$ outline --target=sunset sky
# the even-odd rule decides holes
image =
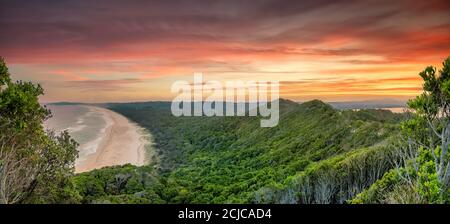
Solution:
[[[418,94],[421,88],[418,73],[428,65],[441,67],[441,62],[450,55],[450,4],[449,0],[435,1],[320,1],[257,1],[253,0],[183,1],[55,0],[0,0],[0,56],[5,58],[14,79],[30,80],[41,83],[47,92],[42,101],[72,101],[95,102],[121,101],[170,100],[175,96],[170,91],[171,84],[178,79],[192,81],[193,72],[202,72],[206,80],[279,80],[281,85],[281,97],[301,101],[318,98],[327,101],[341,101],[379,99],[406,99]]]

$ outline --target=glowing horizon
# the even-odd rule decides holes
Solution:
[[[206,79],[227,81],[236,79],[263,80],[276,80],[280,82],[280,97],[297,101],[316,99],[327,101],[353,101],[385,99],[408,99],[421,92],[421,81],[418,73],[430,65],[440,68],[443,60],[450,55],[450,5],[446,0],[424,1],[341,1],[229,1],[162,1],[158,2],[140,1],[47,1],[9,1],[1,4],[0,24],[5,35],[0,35],[0,56],[4,57],[9,67],[13,79],[28,80],[41,83],[47,92],[42,101],[114,102],[160,100],[171,100],[170,85],[177,80],[190,80],[195,72],[202,72]]]

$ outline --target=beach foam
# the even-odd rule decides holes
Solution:
[[[151,144],[151,140],[149,132],[121,115],[105,108],[90,106],[73,106],[65,108],[59,108],[53,105],[54,117],[45,125],[49,128],[56,127],[54,131],[67,130],[76,141],[80,143],[79,149],[79,157],[76,161],[76,172],[83,172],[107,166],[128,164],[126,163],[137,165],[144,165],[147,159],[146,152],[147,148]]]

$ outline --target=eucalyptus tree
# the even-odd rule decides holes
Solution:
[[[449,158],[450,130],[450,57],[443,62],[443,67],[438,72],[435,67],[429,66],[419,74],[423,80],[423,93],[419,95],[414,99],[408,101],[407,105],[411,113],[411,118],[402,124],[402,128],[407,138],[407,146],[403,152],[405,156],[404,164],[409,168],[409,175],[402,175],[407,177],[407,182],[417,185],[418,191],[424,202],[431,203],[443,203],[449,200],[449,183],[450,171]]]

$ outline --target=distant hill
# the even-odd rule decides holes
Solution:
[[[49,103],[46,103],[46,105],[54,105],[58,106],[71,105],[79,105],[86,104],[88,103],[76,102],[53,102]]]
[[[356,101],[329,102],[326,103],[337,109],[370,109],[389,108],[404,107],[406,106],[406,102],[398,100],[387,99],[385,100],[378,100]],[[144,101],[142,102],[137,102],[117,103],[113,102],[107,103],[94,103],[72,102],[57,102],[47,103],[47,105],[80,105],[84,104],[86,105],[111,106],[119,105],[133,107],[137,108],[152,107],[166,107],[171,105],[171,101]],[[295,102],[290,100],[284,99],[280,99],[280,103],[300,104],[303,102]]]
[[[386,108],[390,108],[405,107],[407,102],[395,100],[370,100],[368,101],[357,101],[337,102],[327,102],[332,106],[337,109],[371,109]]]

